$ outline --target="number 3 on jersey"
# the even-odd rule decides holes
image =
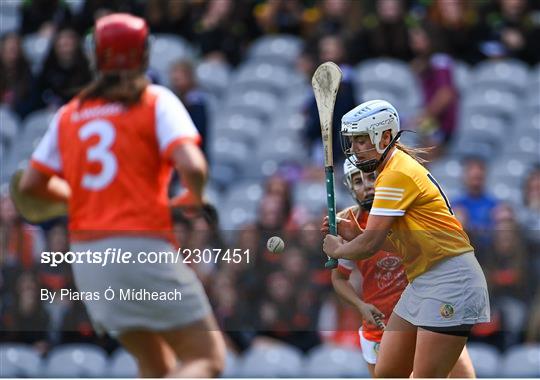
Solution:
[[[90,190],[98,191],[109,185],[117,174],[118,167],[118,163],[116,158],[110,149],[114,142],[116,136],[116,132],[113,124],[106,120],[94,120],[82,126],[79,131],[79,137],[83,142],[96,134],[99,138],[99,142],[88,149],[86,155],[87,161],[97,161],[101,163],[101,171],[96,174],[91,174],[87,173],[83,176],[81,184],[83,188]]]

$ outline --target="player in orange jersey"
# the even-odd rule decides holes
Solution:
[[[373,100],[361,104],[343,116],[341,130],[345,151],[356,156],[358,168],[365,173],[376,172],[375,196],[366,227],[361,234],[348,242],[338,236],[326,235],[322,248],[330,257],[358,260],[371,257],[391,242],[389,250],[395,250],[401,255],[409,283],[393,310],[382,338],[375,374],[378,377],[408,377],[412,372],[415,377],[447,377],[462,353],[473,325],[490,320],[489,300],[486,281],[467,235],[456,218],[446,196],[434,178],[420,163],[415,151],[398,143],[400,134],[399,115],[392,105],[382,100]]]
[[[86,300],[85,304],[96,330],[104,330],[117,337],[126,349],[135,356],[142,376],[210,377],[219,375],[224,365],[225,346],[202,286],[192,270],[180,261],[151,264],[135,256],[140,252],[177,252],[171,243],[172,225],[167,189],[173,166],[177,169],[187,190],[176,200],[176,204],[200,207],[207,174],[206,161],[198,145],[200,137],[186,110],[179,100],[165,87],[149,85],[144,73],[148,63],[148,27],[143,19],[126,14],[112,14],[96,20],[94,39],[98,75],[90,85],[56,113],[45,135],[33,155],[20,183],[21,190],[34,195],[68,202],[71,250],[78,252],[132,252],[130,262],[116,262],[105,265],[90,263],[86,260],[72,264],[77,290],[100,295],[99,299]],[[174,294],[174,300],[137,299],[126,297],[127,290],[155,292],[168,295]],[[115,299],[104,299],[107,289],[114,290]]]
[[[338,295],[357,310],[362,318],[362,326],[359,332],[361,350],[371,375],[375,375],[374,370],[385,325],[388,321],[395,306],[408,283],[401,258],[397,253],[381,250],[368,259],[355,261],[339,259],[339,265],[332,273],[332,283]],[[357,204],[338,213],[338,231],[340,235],[348,240],[354,239],[365,227],[374,197],[374,187],[375,177],[374,173],[363,173],[355,166],[356,160],[354,156],[344,161],[344,167],[345,185]],[[463,353],[449,375],[454,378],[475,378],[474,369],[466,348],[464,348]],[[349,282],[349,277],[356,266],[362,277],[362,299]],[[323,233],[328,233],[328,225],[326,217],[322,229]]]

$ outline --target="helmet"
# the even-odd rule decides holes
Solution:
[[[357,160],[355,156],[354,155],[350,157],[346,159],[345,158],[343,169],[345,178],[344,179],[344,183],[350,192],[351,191],[353,190],[352,176],[357,173],[361,170],[356,166]]]
[[[364,194],[364,198],[360,202],[357,198],[357,195],[354,188],[352,178],[352,176],[360,172],[362,176],[362,180],[365,184],[366,177],[373,174],[365,174],[361,171],[357,165],[358,161],[354,155],[353,155],[345,159],[343,169],[345,178],[344,179],[344,183],[347,189],[353,198],[359,205],[363,209],[369,211],[372,206],[374,198],[373,195],[368,196]]]
[[[393,139],[397,136],[400,129],[400,123],[397,111],[389,102],[382,100],[373,100],[362,103],[345,114],[342,118],[341,134],[344,136],[350,136],[362,134],[368,134],[378,153],[382,153],[385,151],[379,147],[383,132],[390,129]]]
[[[96,22],[94,35],[97,69],[102,72],[114,72],[124,70],[139,70],[144,68],[147,62],[147,50],[148,28],[146,22],[141,18],[128,14],[120,13],[116,13],[99,18]]]
[[[341,134],[340,135],[342,148],[346,156],[351,155],[351,145],[348,139],[349,136],[360,135],[364,134],[368,135],[377,152],[383,155],[378,159],[371,159],[356,163],[356,165],[362,172],[369,173],[375,171],[384,160],[391,147],[397,142],[401,133],[400,126],[399,116],[396,109],[388,102],[383,100],[372,100],[361,104],[345,114],[342,118]],[[391,130],[392,141],[385,149],[380,148],[379,144],[382,138],[383,132],[387,130]]]

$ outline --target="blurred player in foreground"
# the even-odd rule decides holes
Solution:
[[[489,321],[489,301],[486,281],[468,237],[455,217],[451,207],[439,184],[421,164],[421,159],[417,157],[418,151],[398,143],[400,134],[399,117],[394,107],[386,101],[372,100],[358,106],[343,116],[341,130],[345,152],[356,155],[358,169],[366,173],[376,172],[375,196],[366,227],[361,234],[348,242],[339,236],[326,235],[323,245],[324,252],[337,259],[363,260],[373,256],[381,249],[395,250],[400,254],[409,282],[390,317],[382,339],[375,371],[376,377],[408,377],[412,372],[415,377],[447,377],[460,356],[474,324]]]
[[[385,326],[395,306],[408,283],[400,256],[395,253],[381,250],[368,259],[355,261],[340,258],[338,267],[332,271],[332,281],[334,288],[340,297],[353,306],[360,314],[362,318],[362,326],[359,331],[361,349],[371,375],[375,375],[374,371]],[[351,240],[360,234],[365,227],[374,199],[374,191],[375,173],[363,173],[356,167],[357,159],[353,156],[344,161],[345,185],[357,204],[338,213],[338,231],[340,236],[347,240]],[[451,372],[449,377],[458,378],[475,378],[474,368],[465,347],[463,352]],[[356,265],[362,276],[362,300],[349,282],[349,278]],[[322,230],[324,234],[328,233],[328,218],[325,217]]]
[[[133,252],[177,252],[170,240],[172,225],[167,189],[173,165],[180,174],[187,191],[176,199],[176,204],[197,207],[202,204],[202,194],[207,174],[206,160],[198,146],[200,137],[184,107],[172,93],[164,87],[149,85],[144,73],[148,63],[148,29],[144,20],[127,14],[114,14],[98,19],[95,28],[95,50],[98,75],[90,85],[57,112],[21,180],[20,188],[27,193],[68,203],[72,251],[94,251],[105,252],[107,248]],[[210,377],[219,375],[224,363],[225,346],[202,286],[192,270],[181,262],[155,264],[131,262],[104,266],[88,263],[73,263],[74,278],[79,291],[102,292],[111,286],[118,296],[110,301],[84,301],[96,330],[105,330],[118,338],[123,345],[137,360],[141,377]],[[181,292],[181,301],[118,300],[119,289],[144,289],[161,292]]]

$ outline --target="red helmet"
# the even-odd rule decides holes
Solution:
[[[94,35],[97,69],[102,72],[111,72],[123,70],[135,70],[142,69],[147,62],[147,48],[148,28],[146,22],[141,18],[128,14],[120,13],[116,13],[99,18],[96,22]]]

